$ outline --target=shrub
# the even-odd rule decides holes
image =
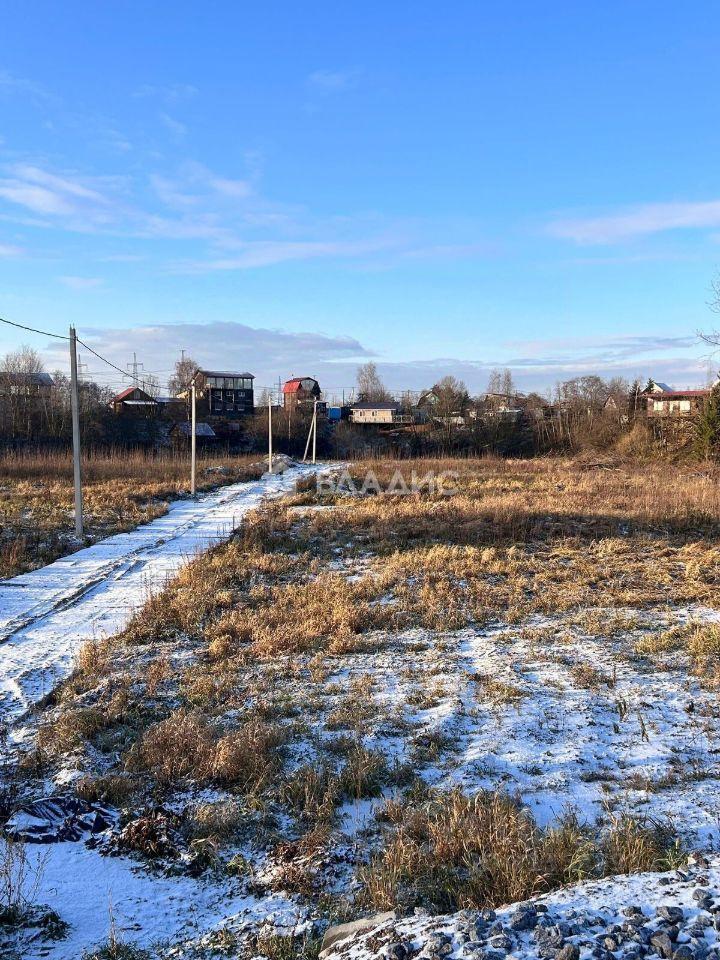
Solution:
[[[382,816],[391,823],[386,846],[360,873],[363,900],[377,909],[388,909],[396,905],[404,910],[420,905],[442,913],[464,908],[483,908],[530,898],[587,877],[662,868],[678,857],[679,849],[668,830],[652,823],[640,823],[627,816],[612,821],[609,829],[598,837],[569,812],[553,827],[541,829],[518,801],[501,792],[483,791],[471,797],[458,790],[435,794],[418,807],[396,802],[387,805]]]
[[[165,784],[175,783],[186,778],[198,782],[209,781],[247,791],[263,786],[277,770],[279,759],[275,751],[284,740],[281,728],[253,719],[220,737],[200,712],[179,709],[164,720],[149,728],[131,750],[126,759],[126,766],[130,770],[149,772],[158,782]]]

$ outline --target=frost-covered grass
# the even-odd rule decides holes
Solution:
[[[45,701],[17,760],[14,803],[61,785],[89,801],[109,804],[121,812],[118,829],[83,857],[88,876],[105,874],[105,848],[142,871],[142,905],[125,904],[127,922],[152,910],[147,890],[166,890],[169,876],[207,903],[207,919],[188,930],[170,910],[166,938],[186,944],[176,956],[210,956],[213,943],[255,944],[271,914],[307,934],[307,921],[351,917],[372,908],[424,906],[436,910],[492,905],[543,893],[578,879],[672,867],[694,846],[712,847],[720,820],[718,582],[720,575],[720,509],[714,477],[670,467],[590,471],[568,462],[464,462],[404,466],[459,470],[457,494],[318,499],[312,487],[256,511],[230,543],[194,560],[115,637],[85,646],[72,676]],[[390,475],[396,465],[375,464],[376,472]]]
[[[74,517],[72,461],[69,452],[51,452],[42,454],[5,454],[0,457],[0,578],[9,577],[46,564],[78,548],[74,535]],[[113,453],[99,453],[82,459],[86,541],[91,542],[118,532],[126,531],[164,514],[170,501],[187,493],[189,488],[189,455],[156,454],[119,450]],[[202,490],[259,476],[262,471],[256,463],[257,456],[202,458],[198,473],[198,488]]]

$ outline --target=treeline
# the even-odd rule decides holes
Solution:
[[[662,424],[648,421],[641,384],[619,378],[605,379],[591,374],[559,383],[547,395],[519,393],[509,370],[492,370],[485,392],[473,397],[463,382],[448,375],[424,391],[404,391],[396,397],[383,383],[374,364],[367,363],[358,368],[356,392],[357,400],[397,404],[398,423],[376,427],[344,421],[332,424],[322,417],[318,420],[316,444],[318,456],[345,459],[372,456],[402,457],[493,454],[525,457],[549,453],[576,453],[587,450],[613,451],[636,456],[654,456],[670,446]],[[26,346],[0,360],[0,446],[65,446],[71,443],[71,407],[69,378],[57,371],[42,384],[33,381],[45,373],[40,356]],[[115,415],[110,405],[114,391],[87,381],[78,385],[82,443],[95,449],[126,447],[160,448],[169,445],[169,424],[158,417],[136,418]],[[312,418],[312,406],[273,409],[274,450],[300,458],[306,450]],[[689,453],[705,457],[720,457],[720,396],[715,390],[698,422],[685,422],[680,445]],[[260,398],[254,415],[242,421],[241,430],[232,438],[232,449],[266,451],[268,436],[267,398]],[[172,395],[186,388],[197,364],[187,357],[179,361],[169,387]],[[228,442],[213,444],[217,450]]]

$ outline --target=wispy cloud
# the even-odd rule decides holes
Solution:
[[[640,359],[652,354],[683,351],[698,347],[698,336],[689,334],[680,336],[635,335],[596,337],[579,337],[510,341],[506,345],[515,350],[523,350],[529,356],[515,362],[529,365],[573,362],[608,364],[633,358]]]
[[[4,244],[0,244],[0,259],[8,259],[22,256],[24,252],[23,248],[15,245]]]
[[[155,249],[166,269],[176,273],[222,272],[263,268],[296,261],[355,260],[362,269],[389,269],[423,259],[452,261],[496,253],[486,243],[444,243],[435,225],[430,238],[427,225],[398,222],[374,213],[317,216],[303,206],[275,202],[262,195],[260,170],[255,161],[237,170],[215,171],[196,161],[187,160],[170,169],[160,169],[143,179],[136,176],[95,176],[73,171],[48,169],[35,162],[14,163],[0,169],[0,218],[18,225],[129,239],[158,240]],[[191,249],[177,252],[181,244]]]
[[[150,182],[158,197],[166,206],[184,209],[215,201],[224,203],[228,200],[246,200],[254,194],[253,180],[249,177],[235,178],[219,175],[202,164],[197,162],[186,161],[180,165],[175,173],[171,175],[152,174],[150,178]]]
[[[387,386],[396,392],[426,388],[448,373],[465,381],[472,394],[485,390],[491,370],[499,366],[510,368],[520,389],[544,391],[558,381],[585,374],[663,379],[678,387],[704,384],[707,371],[704,359],[686,350],[691,337],[653,338],[640,335],[593,340],[538,341],[514,345],[527,347],[527,353],[511,357],[499,355],[475,359],[471,356],[395,360],[384,357],[356,338],[348,336],[329,336],[313,331],[290,332],[284,329],[255,327],[240,322],[228,321],[207,323],[183,322],[141,327],[83,330],[83,338],[95,349],[123,367],[134,349],[148,370],[168,371],[182,348],[204,365],[254,372],[257,388],[276,383],[278,377],[308,375],[318,377],[323,388],[330,393],[352,389],[359,364],[373,357]],[[65,350],[54,342],[48,348],[49,367],[65,364]],[[633,345],[638,349],[636,355],[629,351]]]
[[[211,177],[208,182],[213,189],[224,196],[242,199],[249,197],[253,191],[251,183],[247,180],[225,178],[223,177]]]
[[[248,370],[257,376],[257,388],[277,382],[278,375],[310,375],[322,368],[330,369],[335,364],[350,363],[350,368],[374,355],[353,336],[330,336],[312,331],[291,332],[283,329],[255,327],[235,321],[204,323],[187,322],[131,328],[84,329],[82,338],[94,349],[122,367],[135,350],[147,370],[169,371],[182,348],[201,364],[228,369]],[[48,348],[49,365],[65,365],[65,353],[61,345],[53,343]]]
[[[17,93],[27,95],[37,100],[51,99],[49,92],[41,85],[35,82],[25,78],[19,77],[6,70],[0,70],[0,94],[8,95]]]
[[[347,89],[356,85],[359,78],[360,73],[357,69],[349,70],[336,70],[320,69],[311,73],[307,79],[307,83],[310,88],[321,93],[331,93]]]
[[[136,88],[133,92],[133,96],[139,98],[157,98],[171,103],[194,98],[198,93],[198,88],[192,84],[182,83],[173,83],[165,85],[144,84]]]
[[[647,204],[630,207],[613,214],[595,217],[559,219],[548,225],[548,232],[552,235],[581,244],[605,244],[634,239],[641,236],[679,229],[706,229],[720,226],[720,199],[700,202],[676,202]]]
[[[58,279],[63,285],[74,291],[83,291],[93,289],[101,286],[104,282],[102,278],[92,277],[86,277],[67,275],[69,276],[60,276]]]
[[[390,242],[382,238],[360,241],[345,241],[341,240],[325,241],[256,241],[244,244],[239,252],[230,257],[204,261],[198,261],[178,266],[178,272],[205,272],[241,270],[269,266],[292,261],[309,260],[321,258],[338,258],[357,257],[377,252],[388,247]]]
[[[34,165],[21,163],[10,166],[7,172],[11,175],[0,179],[0,197],[34,212],[44,215],[70,217],[77,215],[102,220],[106,220],[111,203],[96,186],[89,184],[81,178],[51,173]]]
[[[172,136],[178,140],[184,138],[187,132],[187,128],[185,124],[175,118],[164,112],[160,113],[160,121],[172,135]]]

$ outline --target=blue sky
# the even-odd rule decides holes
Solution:
[[[182,347],[208,365],[252,368],[261,384],[294,374],[315,374],[330,391],[351,386],[358,361],[375,359],[392,388],[420,388],[447,371],[463,377],[473,391],[483,389],[490,366],[510,365],[520,386],[539,389],[578,373],[655,376],[680,386],[705,382],[708,364],[694,334],[714,326],[707,304],[720,259],[719,20],[714,3],[616,2],[333,3],[43,2],[0,2],[4,38],[0,53],[0,316],[62,333],[74,321],[81,336],[123,368],[133,352],[163,380]],[[47,340],[2,330],[0,353],[26,341],[43,350],[52,369],[66,360]],[[114,377],[92,359],[90,375]]]

